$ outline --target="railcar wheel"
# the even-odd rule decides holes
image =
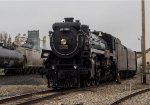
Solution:
[[[85,87],[86,85],[86,84],[85,80],[81,80],[83,81],[80,81],[80,85],[81,87]]]
[[[95,78],[95,84],[98,85],[100,84],[100,72],[97,72]]]
[[[91,84],[90,80],[86,80],[85,83],[86,81],[86,85],[88,88]]]
[[[98,87],[100,84],[100,82],[98,78],[96,78],[95,83]]]
[[[93,80],[95,79],[91,80],[91,86],[95,86],[96,84],[95,80]]]

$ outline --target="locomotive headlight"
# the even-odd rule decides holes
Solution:
[[[67,42],[66,39],[61,39],[61,43],[62,45],[66,45]]]
[[[74,69],[77,69],[77,65],[74,65]]]
[[[52,67],[53,71],[55,68],[55,66],[53,64]]]

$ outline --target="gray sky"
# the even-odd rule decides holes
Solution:
[[[90,0],[76,0],[78,1],[72,0],[68,1],[64,0],[48,0],[39,0],[25,1],[23,0],[19,1],[11,0],[3,1],[5,0],[0,0],[0,32],[4,31],[14,36],[18,33],[27,33],[28,30],[39,30],[41,38],[42,38],[42,36],[46,35],[48,40],[48,31],[52,29],[52,25],[54,22],[58,22],[63,21],[64,16],[65,17],[74,17],[76,21],[78,18],[81,22],[81,23],[89,25],[91,30],[95,30],[102,31],[109,33],[120,39],[124,45],[134,50],[140,50],[140,40],[137,39],[140,38],[141,34],[141,4],[140,0],[94,0],[96,1]],[[150,48],[150,43],[148,43],[148,39],[150,39],[150,1],[146,1],[145,3],[146,15],[146,37],[147,41],[146,48]],[[47,49],[49,45],[49,42],[47,39]]]

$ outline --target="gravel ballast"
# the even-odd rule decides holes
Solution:
[[[122,97],[138,90],[141,89],[145,88],[150,87],[150,74],[147,74],[147,84],[141,84],[141,75],[139,74],[134,77],[135,78],[123,80],[122,79],[121,84],[117,84],[114,82],[108,83],[104,83],[97,87],[94,87],[89,89],[85,89],[82,91],[77,92],[73,92],[63,96],[60,96],[56,98],[49,100],[45,100],[35,104],[36,105],[78,105],[76,104],[83,105],[108,105],[121,97]],[[42,79],[40,75],[26,75],[22,76],[14,76],[0,77],[0,98],[2,98],[15,95],[17,94],[21,94],[31,92],[43,90],[48,89],[47,87],[47,83],[46,78]],[[133,104],[131,105],[147,105],[143,103],[150,103],[149,99],[150,95],[150,92],[139,96],[137,96],[132,99],[128,100],[121,104],[119,105],[130,105],[132,102]],[[140,102],[142,101],[138,99],[143,99],[142,103]]]
[[[0,79],[0,99],[5,97],[17,95],[26,93],[31,92],[33,92],[47,89],[47,82],[45,78],[44,79],[40,77],[42,76],[39,75],[21,75],[17,76],[1,76]]]
[[[134,77],[135,78],[124,80],[122,80],[121,84],[117,84],[114,82],[101,84],[100,86],[85,90],[77,92],[70,93],[70,94],[58,97],[51,100],[45,100],[39,103],[35,104],[36,105],[75,105],[79,104],[88,105],[108,105],[110,104],[121,97],[125,96],[131,93],[144,88],[149,87],[150,87],[150,85],[148,84],[145,85],[141,84],[141,75],[139,74]],[[150,76],[148,73],[147,78],[147,80],[150,84]],[[124,104],[127,105],[131,105],[129,104]]]

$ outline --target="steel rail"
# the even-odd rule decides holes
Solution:
[[[76,88],[70,89],[60,90],[56,91],[56,92],[49,95],[38,98],[35,98],[28,100],[25,101],[17,104],[15,105],[29,105],[37,103],[43,100],[45,100],[49,99],[49,100],[54,98],[57,97],[65,95],[71,93],[82,91],[90,91],[91,88],[95,88],[98,86],[88,86],[90,87]]]
[[[9,97],[2,99],[0,99],[0,104],[2,104],[13,101],[19,100],[25,98],[32,97],[34,95],[44,94],[56,91],[54,90],[49,90],[51,89],[47,90],[39,91],[37,92],[27,93],[19,95]]]
[[[89,89],[94,87],[86,87],[82,88],[77,88],[71,89],[67,90],[69,89],[59,90],[46,90],[37,92],[22,94],[23,95],[18,95],[6,98],[0,100],[0,104],[4,104],[13,103],[14,101],[15,105],[27,105],[36,103],[43,100],[50,99],[60,96],[75,92],[82,91],[90,91],[87,89]],[[37,96],[36,98],[36,95],[42,95],[39,97]]]
[[[29,105],[40,102],[40,101],[49,99],[49,100],[53,98],[67,94],[69,93],[67,92],[58,92],[45,96],[43,96],[39,98],[33,98],[32,100],[32,98],[25,101],[23,101],[19,103],[15,104],[18,105]]]
[[[147,89],[143,89],[136,92],[134,92],[119,99],[110,104],[111,105],[118,105],[118,104],[123,102],[133,97],[146,92],[150,91],[150,88],[145,88]]]

